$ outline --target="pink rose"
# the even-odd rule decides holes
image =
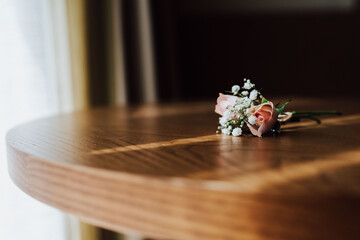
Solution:
[[[237,99],[241,99],[239,97],[230,95],[225,95],[221,93],[219,93],[219,97],[217,99],[217,104],[215,107],[215,112],[222,116],[223,116],[224,112],[226,111],[226,107],[234,105]]]
[[[272,102],[267,102],[256,106],[252,106],[249,110],[252,116],[258,117],[257,118],[255,125],[247,124],[252,134],[258,136],[258,137],[262,137],[262,135],[271,129],[277,121],[278,113],[274,106]]]

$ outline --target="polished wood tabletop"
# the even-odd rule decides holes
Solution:
[[[157,239],[191,240],[214,239],[244,240],[277,239],[292,240],[315,239],[360,239],[360,112],[358,99],[349,100],[328,98],[294,98],[288,109],[295,110],[338,110],[343,112],[343,116],[323,117],[321,126],[312,121],[295,122],[284,125],[281,135],[259,138],[248,135],[238,137],[216,134],[218,117],[214,112],[214,102],[194,102],[107,108],[101,108],[50,117],[23,124],[11,130],[7,135],[8,162],[10,177],[24,192],[45,203],[77,216],[89,223],[115,231],[140,234]]]

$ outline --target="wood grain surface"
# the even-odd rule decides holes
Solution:
[[[341,117],[324,118],[321,126],[309,121],[286,124],[281,135],[258,138],[250,136],[236,137],[215,134],[218,118],[214,111],[214,102],[197,102],[96,109],[51,117],[24,124],[12,129],[7,135],[9,172],[13,180],[24,192],[41,201],[62,210],[75,215],[91,224],[121,232],[142,234],[148,237],[163,239],[193,240],[210,239],[248,240],[272,239],[277,240],[360,239],[360,113],[357,99],[348,100],[330,99],[300,99],[294,99],[288,108],[295,110],[338,110],[344,113]]]

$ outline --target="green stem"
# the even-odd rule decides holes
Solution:
[[[325,115],[332,114],[341,115],[341,112],[335,111],[293,111],[292,114],[297,117],[297,116],[301,117],[301,115]]]

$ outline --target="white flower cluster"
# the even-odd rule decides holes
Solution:
[[[255,89],[255,84],[251,83],[250,79],[245,78],[243,86],[235,85],[232,87],[231,92],[234,96],[238,96],[234,104],[227,106],[225,112],[224,110],[223,116],[219,118],[219,125],[217,133],[222,133],[228,135],[239,136],[243,134],[243,130],[247,127],[247,123],[252,125],[256,123],[257,119],[255,116],[252,116],[249,110],[253,105],[257,105],[261,103],[262,99],[260,92]]]

